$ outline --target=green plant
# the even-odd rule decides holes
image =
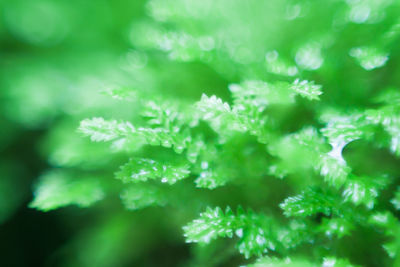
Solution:
[[[192,259],[182,264],[196,266],[216,266],[224,264],[249,264],[253,266],[395,266],[399,265],[400,231],[398,217],[400,191],[396,189],[400,172],[400,91],[394,87],[398,84],[399,52],[395,42],[399,40],[398,4],[393,1],[242,1],[217,1],[151,0],[147,6],[150,16],[133,22],[129,38],[134,51],[129,52],[129,68],[125,67],[121,86],[106,88],[98,104],[70,116],[52,129],[45,145],[51,163],[61,169],[50,171],[39,179],[31,207],[46,211],[69,205],[90,206],[107,197],[119,196],[127,209],[136,211],[152,206],[163,206],[170,221],[164,218],[161,224],[171,223],[173,229],[181,229],[186,242],[194,243]],[[128,225],[124,212],[113,214],[116,203],[98,209],[105,212],[108,218],[117,218],[111,229],[119,224]],[[116,244],[122,244],[123,234],[130,227],[123,227],[116,235]],[[230,249],[234,245],[243,258],[235,258],[236,252]],[[81,119],[78,134],[74,128]],[[134,219],[139,223],[144,219],[139,216]]]

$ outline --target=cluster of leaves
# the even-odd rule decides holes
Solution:
[[[245,212],[240,208],[235,215],[228,206],[225,213],[219,208],[209,208],[191,223],[184,227],[187,242],[208,243],[218,237],[238,237],[237,249],[246,257],[267,255],[270,251],[288,256],[291,250],[326,239],[341,239],[352,234],[353,230],[360,227],[373,228],[376,203],[381,192],[394,181],[385,174],[370,176],[354,174],[342,154],[344,147],[355,140],[378,140],[379,128],[383,129],[390,142],[376,142],[377,147],[382,145],[398,156],[396,129],[398,100],[394,97],[377,109],[370,109],[348,115],[327,111],[320,115],[323,127],[319,129],[309,126],[294,133],[282,134],[274,123],[268,111],[274,105],[293,105],[296,94],[312,100],[318,100],[322,88],[311,82],[296,80],[292,83],[281,82],[270,84],[263,81],[246,81],[239,85],[233,84],[229,86],[233,99],[232,106],[216,96],[202,96],[199,102],[193,104],[191,109],[184,105],[182,109],[179,105],[159,103],[150,100],[144,112],[144,125],[133,126],[129,121],[108,121],[102,118],[85,119],[78,130],[96,142],[111,142],[110,151],[121,148],[137,155],[115,172],[115,177],[125,183],[141,183],[154,179],[172,185],[192,176],[197,187],[212,189],[231,183],[244,183],[251,179],[274,176],[280,179],[291,176],[297,178],[308,176],[312,178],[300,194],[287,197],[280,205],[284,215],[291,220],[282,223],[283,218],[267,216],[263,213]],[[124,204],[130,209],[141,208],[154,205],[165,205],[169,200],[161,192],[161,185],[153,184],[144,191],[139,187],[132,187],[121,194]],[[145,158],[148,146],[164,147],[172,151],[163,151],[160,155],[154,154],[152,159]],[[253,134],[257,140],[232,148],[232,141],[244,136],[250,141]],[[324,266],[353,266],[338,259],[325,260]],[[384,246],[391,257],[395,257],[397,247],[392,242]],[[393,217],[386,227],[390,229],[388,235],[396,238],[393,228],[397,220]],[[236,165],[232,163],[238,159],[230,158],[233,149],[241,159]],[[259,146],[264,147],[264,152],[248,152]],[[79,204],[79,198],[63,204]],[[216,138],[205,137],[211,129]],[[208,122],[209,130],[201,125],[201,121]],[[137,143],[131,151],[128,144]],[[323,255],[330,257],[328,249]],[[43,195],[39,187],[38,194]],[[86,192],[81,193],[90,198]],[[247,181],[239,181],[245,177]],[[396,205],[396,197],[392,202]],[[44,203],[41,208],[46,209]]]
[[[394,190],[399,175],[400,137],[400,94],[398,89],[386,87],[396,85],[399,54],[396,44],[400,36],[398,16],[399,5],[392,0],[344,1],[240,1],[150,0],[146,6],[149,16],[135,20],[127,37],[132,48],[118,73],[110,70],[116,65],[114,60],[104,60],[105,68],[96,73],[108,87],[98,95],[96,86],[68,86],[76,89],[66,99],[44,94],[53,106],[48,113],[41,109],[46,105],[39,101],[36,124],[46,113],[46,121],[63,112],[69,115],[52,128],[43,146],[50,163],[59,170],[45,173],[38,181],[31,207],[45,211],[69,205],[86,207],[118,194],[127,209],[137,211],[152,206],[164,206],[176,227],[184,224],[183,235],[188,243],[206,244],[210,251],[193,247],[193,265],[202,266],[218,265],[227,259],[214,259],[232,243],[217,243],[219,238],[231,238],[245,259],[238,262],[252,266],[381,266],[399,263],[400,236],[397,210],[400,206],[400,192]],[[17,33],[30,42],[38,43],[46,41],[46,36],[36,39],[26,31],[16,28]],[[10,90],[7,96],[13,100],[21,98]],[[23,100],[19,106],[23,114],[27,113]],[[115,78],[121,86],[108,86]],[[78,106],[87,101],[91,102],[77,111]],[[360,257],[360,251],[374,256]],[[74,128],[81,119],[78,134]]]

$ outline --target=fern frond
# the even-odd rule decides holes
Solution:
[[[164,206],[167,202],[167,198],[165,194],[157,187],[153,185],[147,184],[136,184],[126,188],[121,192],[120,197],[124,206],[129,210],[136,210],[151,206]]]
[[[386,177],[359,177],[353,175],[346,183],[344,187],[343,196],[346,201],[352,202],[356,205],[364,204],[367,208],[372,209],[381,190],[384,189],[389,182],[389,179]]]
[[[329,216],[334,213],[337,213],[337,202],[334,197],[315,190],[310,188],[298,195],[293,197],[289,197],[285,199],[283,203],[280,204],[281,209],[283,209],[285,215],[289,217],[305,217],[319,213],[326,214],[324,215]]]
[[[129,162],[124,165],[120,167],[120,171],[115,174],[116,178],[120,180],[125,183],[132,182],[141,182],[146,181],[150,179],[159,179],[163,183],[174,184],[178,181],[188,177],[190,173],[188,165],[173,165],[171,164],[158,162],[154,160],[142,158],[138,159],[133,158]]]
[[[98,117],[100,118],[84,119],[80,124],[79,131],[83,133],[84,135],[89,136],[92,141],[97,142],[106,142],[114,140],[118,138],[126,137],[136,132],[136,130],[131,123],[127,122],[118,122],[115,120],[109,121],[103,120],[105,119]]]
[[[215,96],[210,97],[203,95],[200,101],[196,105],[201,115],[202,119],[208,121],[213,129],[220,134],[221,138],[228,135],[233,131],[242,132],[250,132],[250,134],[257,136],[261,142],[265,142],[266,134],[264,127],[265,123],[265,118],[260,117],[260,107],[248,103],[244,103],[239,105],[234,105],[233,108],[228,104]]]
[[[83,208],[88,207],[104,198],[105,193],[98,180],[94,178],[74,178],[60,171],[54,171],[43,175],[36,186],[34,199],[29,205],[34,208],[44,211],[47,211],[70,205],[76,205]]]
[[[290,230],[281,226],[274,220],[264,215],[255,213],[251,211],[245,213],[240,207],[235,215],[229,207],[224,212],[218,207],[214,209],[209,208],[204,212],[200,214],[200,218],[195,220],[187,225],[183,228],[187,242],[202,243],[208,243],[212,240],[218,237],[227,237],[232,238],[235,234],[239,239],[237,245],[239,252],[248,258],[254,255],[260,256],[270,250],[273,251],[277,249],[285,249],[294,246],[303,241],[304,237],[300,235],[296,237],[292,235],[296,228],[300,232],[304,231],[304,228],[300,229],[297,225],[292,225]]]
[[[125,143],[135,141],[139,143],[147,144],[153,146],[161,146],[169,148],[173,148],[175,152],[180,153],[187,147],[187,143],[191,141],[191,137],[188,131],[183,131],[179,128],[174,126],[172,130],[161,128],[148,128],[140,127],[136,128],[129,122],[106,121],[102,118],[95,118],[91,119],[82,120],[79,130],[85,135],[90,137],[92,141],[100,142],[114,141],[114,147],[121,147],[125,145]]]
[[[316,169],[320,171],[320,173],[328,184],[334,187],[339,188],[346,182],[348,176],[351,172],[351,168],[347,164],[342,157],[337,154],[335,150],[331,150],[335,152],[321,155],[320,162],[316,165]]]
[[[322,87],[321,85],[317,85],[312,81],[311,81],[296,79],[291,86],[292,91],[293,90],[299,95],[310,100],[317,100],[321,99],[319,97],[322,93],[321,89]]]
[[[385,233],[391,240],[383,245],[383,247],[386,251],[390,257],[394,258],[399,253],[398,250],[400,242],[400,222],[392,213],[388,211],[382,212],[377,212],[371,215],[369,221],[372,225],[377,226],[383,229]]]
[[[321,223],[319,227],[318,228],[318,232],[322,232],[323,233],[328,237],[332,237],[336,236],[338,238],[342,238],[342,237],[350,235],[352,230],[356,227],[355,226],[352,221],[346,218],[334,217],[336,218],[323,218]]]

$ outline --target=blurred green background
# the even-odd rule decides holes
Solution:
[[[101,88],[111,84],[117,84],[123,80],[118,67],[126,60],[127,53],[131,48],[128,35],[132,22],[145,16],[144,1],[63,1],[41,0],[29,1],[21,0],[13,1],[1,0],[0,5],[0,175],[0,266],[119,266],[119,262],[136,262],[137,267],[141,261],[149,260],[148,255],[142,255],[137,251],[130,251],[126,243],[130,239],[124,235],[132,231],[132,238],[138,238],[132,230],[136,226],[127,224],[126,214],[117,216],[110,221],[93,214],[89,211],[76,209],[44,213],[28,208],[28,204],[32,199],[32,190],[36,179],[46,170],[55,165],[47,160],[51,130],[66,124],[71,126],[66,136],[73,135],[80,119],[91,112],[95,113],[97,108],[107,109],[108,101],[99,102]],[[70,137],[65,143],[66,147],[73,145]],[[62,137],[57,136],[57,144],[63,143]],[[183,255],[188,252],[182,248]],[[115,257],[109,254],[120,255]]]
[[[142,108],[140,101],[130,103],[113,99],[113,91],[130,89],[165,99],[178,98],[189,103],[199,100],[202,94],[215,94],[230,102],[228,84],[240,82],[246,79],[283,80],[292,81],[294,76],[312,80],[324,87],[322,98],[325,104],[343,111],[374,105],[370,100],[380,89],[400,84],[400,46],[395,44],[399,39],[399,5],[393,1],[262,1],[160,0],[146,1],[98,0],[94,1],[64,0],[0,0],[0,266],[208,266],[235,266],[244,262],[242,258],[232,256],[233,252],[217,243],[211,249],[199,248],[194,249],[185,244],[180,227],[202,209],[195,203],[192,211],[183,210],[178,206],[166,209],[158,207],[131,212],[123,209],[117,194],[110,193],[111,197],[90,209],[67,208],[45,213],[28,208],[38,177],[57,175],[57,170],[62,169],[74,175],[98,175],[111,191],[121,185],[110,180],[123,155],[108,157],[105,148],[82,138],[76,131],[80,121],[85,118],[100,117],[136,120]],[[267,201],[273,210],[284,197],[278,193],[288,191],[287,185],[278,181],[270,182],[264,193],[270,193],[267,200],[261,195],[252,194],[264,181],[243,188],[229,187],[204,194],[188,190],[186,198],[208,199],[206,203],[264,205]],[[285,125],[281,133],[294,132],[306,124],[318,125],[316,118],[318,107],[311,107],[301,100],[299,106],[273,111]],[[396,160],[385,151],[382,155],[394,175],[399,175]],[[362,151],[364,144],[356,143],[348,151],[349,160],[353,151]],[[356,156],[352,163],[362,169],[369,165]],[[386,53],[389,49],[391,53],[387,62]],[[179,195],[187,189],[182,185]],[[211,257],[215,262],[205,264]],[[256,163],[263,167],[264,160]],[[356,50],[365,46],[370,49]]]

